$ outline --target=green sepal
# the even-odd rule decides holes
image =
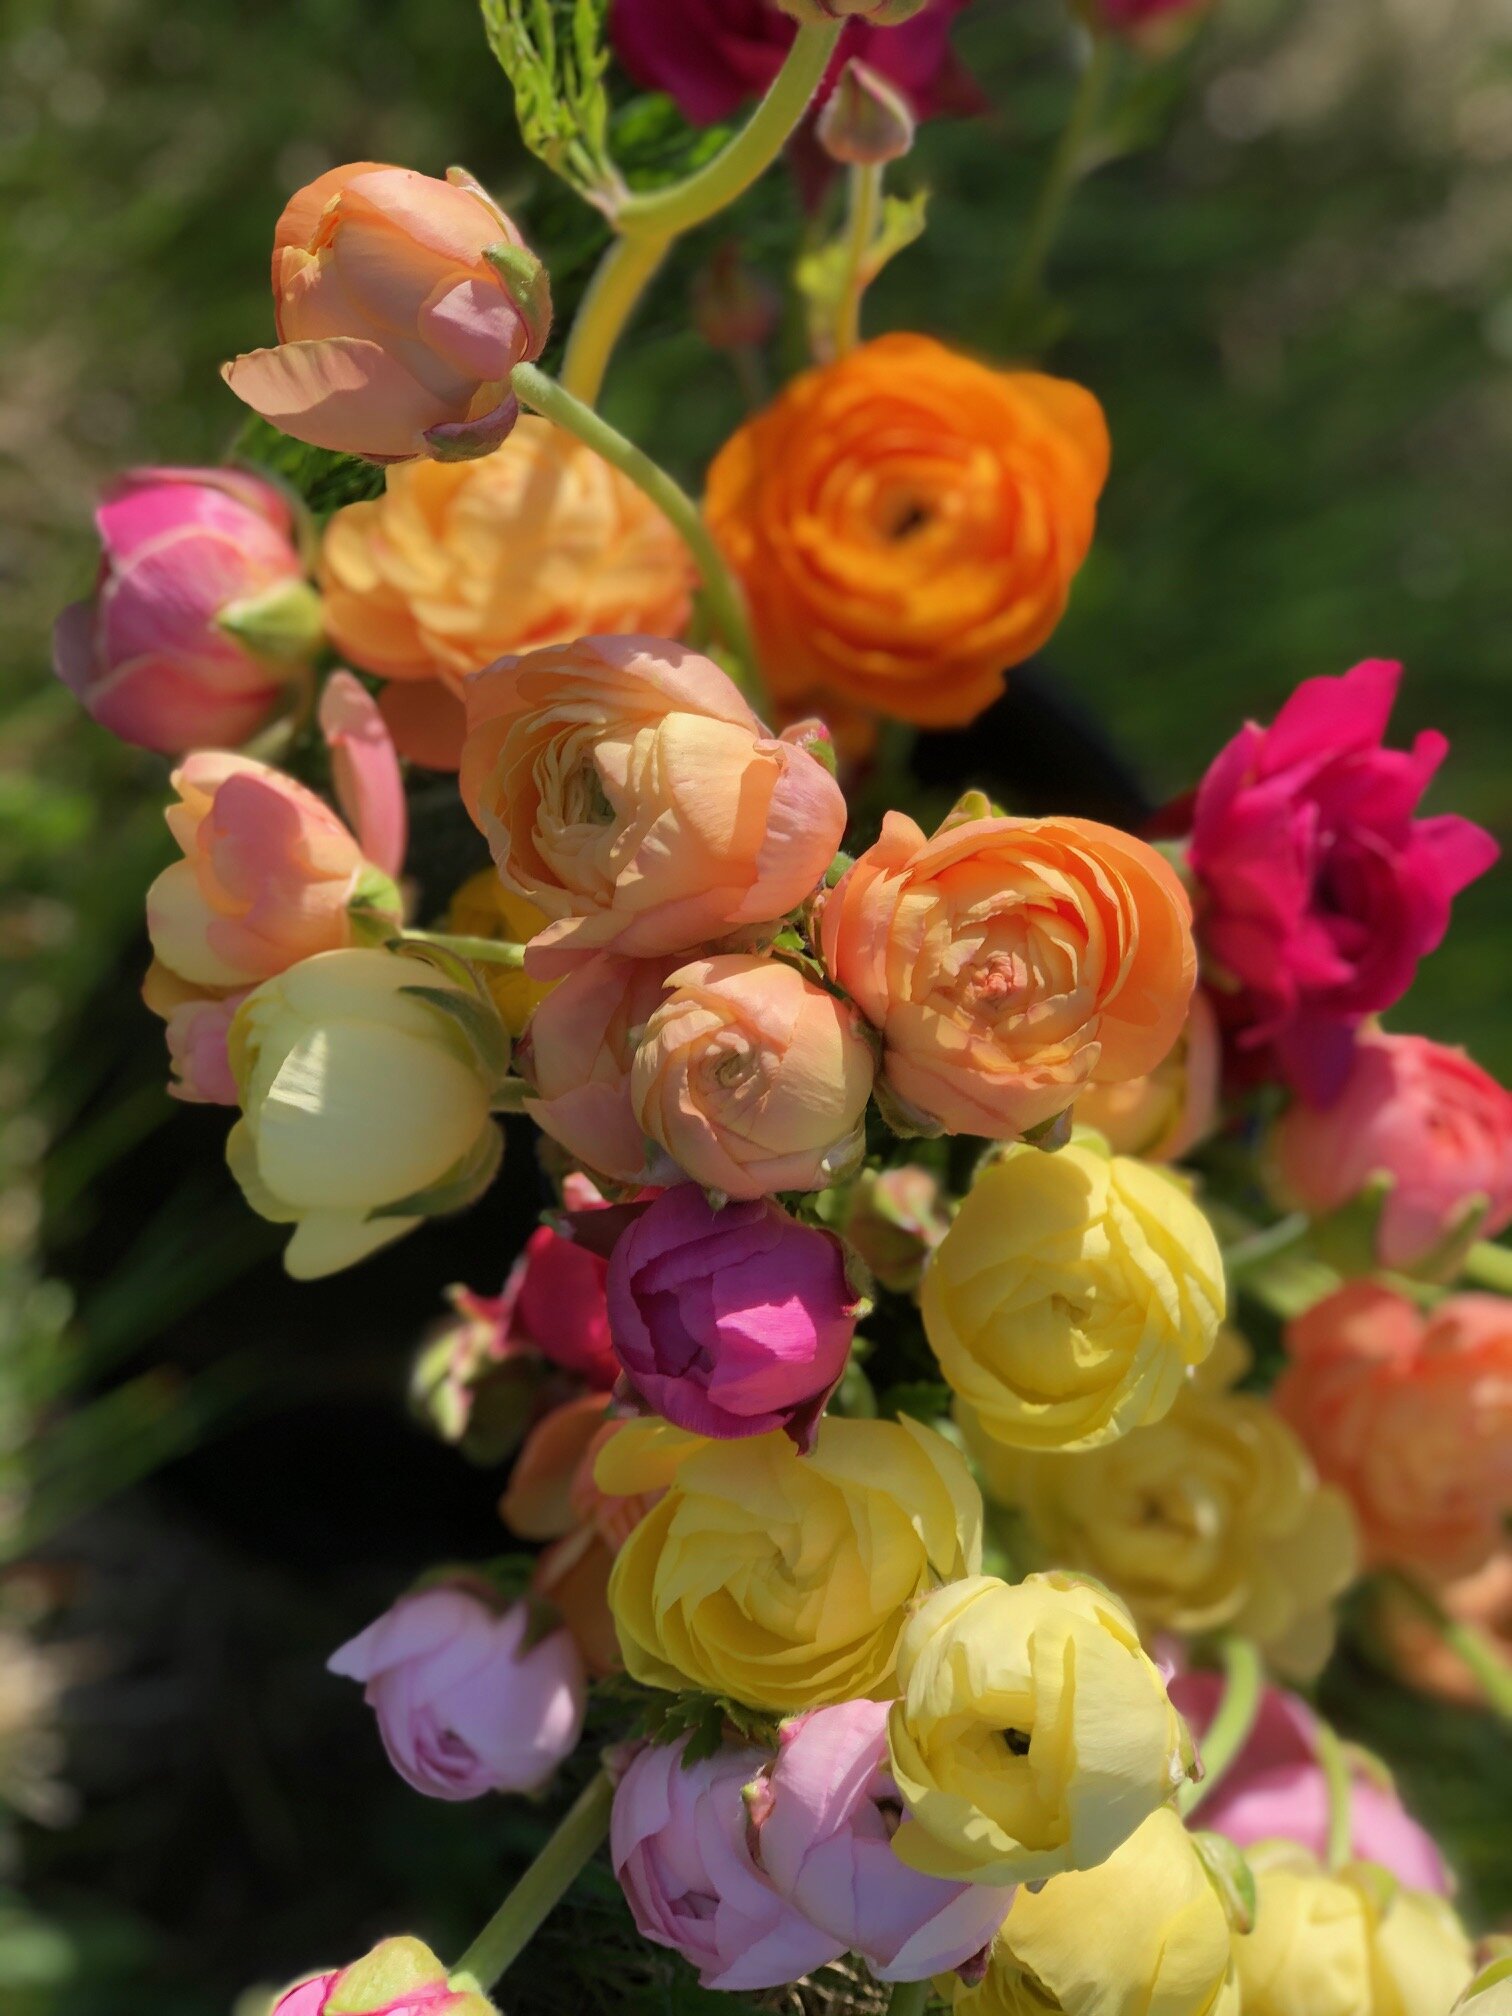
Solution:
[[[365,1215],[368,1221],[393,1217],[410,1218],[440,1215],[465,1209],[480,1197],[496,1176],[503,1157],[504,1144],[502,1132],[491,1124],[482,1129],[473,1147],[452,1170],[428,1188],[371,1210]]]
[[[549,274],[541,259],[526,247],[502,240],[484,249],[483,257],[500,279],[527,328],[532,352],[539,353],[550,332],[553,310]]]
[[[257,657],[295,665],[307,663],[320,648],[324,638],[323,604],[313,585],[302,579],[286,583],[259,595],[230,603],[216,615],[215,626]]]
[[[883,1077],[879,1076],[874,1084],[873,1097],[878,1113],[891,1132],[901,1138],[937,1138],[945,1132],[943,1125],[899,1097]]]
[[[403,898],[395,880],[370,863],[365,863],[346,906],[354,944],[366,946],[386,945],[399,937],[402,928]]]
[[[1073,1109],[1068,1106],[1055,1116],[1026,1130],[1021,1137],[1024,1142],[1048,1153],[1056,1152],[1071,1144],[1073,1136]]]
[[[1240,1935],[1250,1932],[1255,1922],[1257,1903],[1255,1878],[1246,1858],[1236,1844],[1219,1834],[1195,1830],[1191,1836],[1193,1846],[1222,1902],[1231,1928]]]

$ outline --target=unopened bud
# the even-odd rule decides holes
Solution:
[[[816,135],[828,156],[846,165],[877,166],[903,157],[912,149],[917,122],[905,96],[867,64],[854,58],[846,63],[816,122]]]
[[[737,351],[762,346],[773,334],[781,313],[781,299],[775,287],[742,261],[737,241],[728,240],[719,245],[692,284],[692,307],[695,326],[704,340],[716,349]]]
[[[948,1210],[936,1176],[917,1164],[905,1164],[882,1172],[864,1171],[852,1192],[840,1229],[881,1284],[896,1293],[912,1293],[917,1287],[929,1254],[940,1243],[949,1227]]]

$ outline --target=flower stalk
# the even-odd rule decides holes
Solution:
[[[1249,1639],[1225,1636],[1220,1646],[1225,1676],[1225,1688],[1219,1707],[1202,1745],[1203,1778],[1183,1785],[1176,1802],[1182,1817],[1188,1819],[1207,1796],[1215,1790],[1242,1751],[1252,1731],[1259,1710],[1263,1679],[1259,1650]]]
[[[1318,1757],[1327,1785],[1328,1825],[1325,1860],[1328,1868],[1334,1871],[1343,1867],[1352,1859],[1353,1828],[1352,1823],[1352,1789],[1348,1758],[1338,1735],[1331,1725],[1319,1720],[1316,1737]]]
[[[1040,294],[1048,260],[1071,198],[1088,168],[1090,144],[1104,102],[1112,64],[1112,37],[1095,35],[1080,74],[1068,119],[1059,139],[1010,274],[1005,305],[1010,326],[1017,328]]]
[[[455,1973],[471,1976],[486,1991],[507,1971],[598,1849],[608,1830],[613,1793],[608,1774],[600,1769],[580,1795],[540,1853],[458,1961]]]
[[[1432,1625],[1444,1644],[1463,1662],[1482,1689],[1493,1712],[1503,1721],[1512,1724],[1512,1668],[1482,1631],[1469,1622],[1452,1617],[1423,1585],[1400,1571],[1386,1571],[1381,1580],[1407,1598]]]
[[[845,282],[839,299],[835,337],[835,355],[844,357],[860,340],[861,306],[869,276],[868,261],[881,210],[885,168],[880,164],[858,164],[850,170],[850,203]]]

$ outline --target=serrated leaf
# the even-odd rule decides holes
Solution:
[[[489,45],[513,86],[517,120],[524,143],[549,169],[590,202],[612,214],[626,192],[608,149],[609,103],[603,80],[609,63],[605,35],[605,0],[480,0]]]

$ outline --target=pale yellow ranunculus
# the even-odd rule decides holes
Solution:
[[[826,1417],[811,1453],[800,1457],[787,1435],[775,1433],[678,1452],[657,1473],[669,1486],[621,1547],[610,1582],[609,1599],[630,1677],[655,1687],[699,1689],[784,1714],[858,1698],[890,1697],[897,1646],[909,1605],[940,1583],[976,1571],[980,1557],[981,1502],[963,1458],[940,1434],[905,1417],[895,1422]],[[602,1489],[644,1489],[645,1479],[612,1442],[596,1477]]]
[[[925,1328],[948,1384],[971,1409],[984,1435],[1011,1447],[1057,1450],[1093,1447],[1167,1413],[1187,1375],[1212,1349],[1226,1299],[1222,1261],[1213,1229],[1179,1180],[1150,1165],[1108,1154],[1098,1136],[1088,1136],[1051,1155],[1024,1143],[1012,1147],[983,1167],[925,1272],[921,1300]]]
[[[943,1878],[1001,1884],[1028,1881],[1099,1864],[1164,1804],[1194,1767],[1192,1740],[1126,1610],[1103,1590],[1057,1571],[1010,1585],[985,1575],[957,1582],[915,1607],[896,1657],[899,1694],[889,1721],[890,1762],[907,1811],[893,1846],[908,1866]]]
[[[1234,1961],[1235,1936],[1226,1908],[1183,1824],[1171,1808],[1154,1813],[1108,1859],[1094,1868],[1055,1876],[1035,1893],[1022,1886],[993,1945],[987,1973],[975,1986],[955,1981],[952,2004],[958,2016],[1239,2016],[1240,2000]]]
[[[503,1143],[489,1112],[494,1088],[507,1058],[507,1038],[486,998],[424,961],[393,950],[345,949],[308,959],[259,986],[241,1005],[230,1028],[229,1054],[243,1115],[228,1137],[227,1160],[251,1207],[268,1220],[295,1225],[284,1263],[295,1278],[315,1278],[346,1267],[414,1228],[424,1216],[471,1201],[496,1171]]]

